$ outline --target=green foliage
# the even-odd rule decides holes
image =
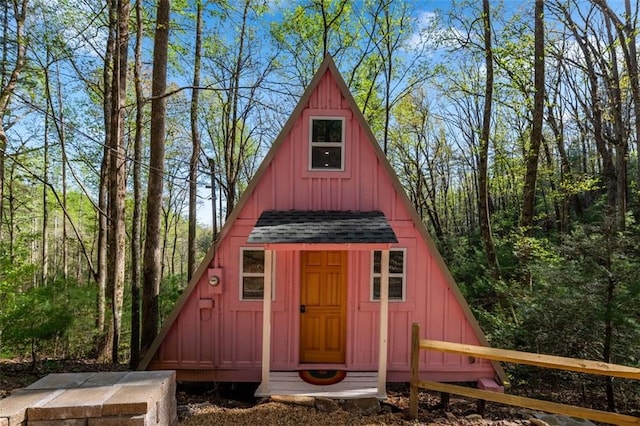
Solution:
[[[28,250],[23,247],[15,247],[12,256],[7,253],[8,249],[4,247],[4,252],[0,257],[0,352],[5,356],[20,356],[30,353],[34,361],[40,351],[53,352],[59,347],[68,355],[85,356],[89,346],[89,339],[93,332],[95,311],[95,287],[80,285],[73,280],[54,279],[44,285],[33,286],[39,269],[28,261]]]
[[[19,350],[29,348],[35,363],[35,358],[39,344],[45,341],[64,336],[74,321],[74,311],[66,299],[66,293],[64,288],[59,282],[44,286],[31,288],[23,292],[14,295],[15,299],[12,305],[3,316],[1,326],[2,335],[4,342]]]
[[[333,0],[325,2],[307,1],[294,4],[283,10],[281,21],[272,21],[270,29],[271,36],[277,48],[281,50],[289,63],[293,65],[286,71],[294,73],[293,77],[305,88],[323,59],[323,44],[326,39],[326,49],[332,55],[338,64],[348,56],[357,52],[357,43],[363,35],[356,25],[358,19],[355,13],[353,3],[345,0]]]
[[[20,304],[20,295],[24,289],[31,283],[35,269],[33,266],[22,261],[22,258],[27,256],[27,251],[23,249],[13,253],[13,256],[7,253],[10,249],[2,244],[0,259],[0,351],[6,352],[5,346],[6,336],[4,331],[11,322],[11,318],[15,310],[19,308]]]
[[[640,234],[636,225],[623,232],[614,232],[603,225],[580,225],[558,245],[543,237],[528,237],[520,231],[513,231],[505,241],[498,241],[498,247],[512,248],[512,256],[501,256],[503,270],[517,267],[519,259],[526,258],[530,267],[531,281],[523,284],[520,280],[497,282],[490,279],[486,271],[484,255],[478,243],[465,237],[450,238],[445,241],[442,250],[447,256],[451,271],[486,333],[494,344],[523,350],[592,359],[601,359],[607,321],[611,324],[613,331],[613,362],[638,365],[638,356],[633,350],[640,342],[640,282],[636,279],[640,274]],[[500,300],[505,296],[509,300],[506,305]],[[608,290],[612,291],[611,297],[606,296]]]
[[[171,275],[164,278],[161,283],[160,302],[160,317],[162,322],[169,315],[175,304],[185,287],[186,281],[186,274],[178,274],[174,275]]]
[[[450,253],[448,257],[448,262],[452,274],[461,285],[461,288],[467,297],[471,297],[484,293],[481,289],[486,286],[481,282],[484,278],[486,274],[486,267],[484,260],[484,254],[480,248],[479,241],[472,241],[466,237],[451,237],[445,242],[447,246],[442,249],[443,252]]]
[[[96,332],[96,311],[97,289],[94,285],[87,285],[70,279],[65,282],[59,280],[57,285],[62,286],[63,304],[73,314],[73,320],[66,332],[65,336],[64,355],[70,358],[87,358],[93,349],[94,340]]]
[[[481,247],[478,235],[473,240],[465,237],[447,238],[443,252],[447,254],[447,263],[465,298],[490,342],[497,347],[513,347],[513,336],[518,327],[513,316],[513,309],[510,303],[517,299],[519,289],[511,283],[506,281],[496,281],[491,278],[486,265],[485,255]]]
[[[520,314],[523,320],[520,329],[520,345],[525,348],[564,355],[592,359],[602,359],[606,336],[607,324],[612,327],[612,362],[638,365],[638,356],[635,349],[640,342],[640,313],[637,308],[640,304],[640,283],[637,278],[640,274],[640,264],[636,261],[640,255],[640,238],[636,228],[626,232],[615,232],[603,226],[599,227],[585,225],[576,228],[574,232],[566,238],[555,254],[560,261],[551,262],[546,258],[539,258],[533,264],[535,287],[529,298],[522,300]]]
[[[535,261],[549,266],[553,266],[560,262],[561,259],[550,244],[550,242],[545,238],[539,238],[526,236],[519,232],[513,234],[513,245],[514,253],[518,258],[526,257],[530,259],[535,259]]]
[[[482,309],[488,311],[493,310],[497,303],[497,296],[499,283],[495,283],[490,280],[486,265],[484,261],[484,253],[479,247],[481,246],[478,240],[471,240],[465,237],[449,238],[447,245],[449,248],[445,250],[450,253],[448,261],[451,272],[456,280],[459,284],[462,292],[469,303],[475,309]]]

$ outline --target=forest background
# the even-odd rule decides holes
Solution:
[[[0,357],[24,357],[86,358],[129,363],[134,368],[284,123],[326,53],[331,54],[493,346],[640,366],[640,189],[640,90],[637,49],[638,3],[630,0],[466,1],[343,0],[257,1],[6,0],[0,3],[0,259]],[[610,410],[618,400],[638,396],[638,385],[599,380]],[[509,369],[514,382],[532,380],[530,370]]]

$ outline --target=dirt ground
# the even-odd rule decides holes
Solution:
[[[327,411],[322,408],[275,402],[268,399],[255,401],[252,397],[252,388],[248,386],[231,389],[225,386],[211,386],[207,384],[180,384],[178,391],[178,399],[180,424],[188,426],[205,425],[343,425],[436,425],[527,425],[533,416],[532,412],[488,403],[484,418],[478,415],[475,401],[452,397],[447,408],[441,407],[439,394],[426,392],[420,394],[418,419],[414,422],[407,419],[409,399],[408,389],[401,385],[392,385],[388,392],[389,398],[381,404],[380,414],[366,415],[359,411],[341,407]]]
[[[378,414],[368,415],[339,406],[327,411],[322,407],[305,406],[257,399],[252,396],[256,385],[246,384],[179,383],[177,396],[180,425],[190,426],[201,425],[379,425],[495,425],[510,426],[534,424],[544,426],[545,422],[535,421],[533,411],[487,402],[484,418],[478,415],[476,401],[452,396],[447,407],[442,407],[439,393],[420,392],[418,420],[414,421],[407,420],[409,394],[407,385],[393,385],[389,387],[387,400],[382,403]],[[26,386],[51,373],[95,371],[117,371],[128,370],[126,365],[99,364],[91,361],[70,361],[48,360],[41,361],[34,372],[28,362],[0,360],[0,399],[9,395],[12,391]],[[600,409],[604,409],[605,399],[601,388],[596,381],[581,383],[562,381],[551,384],[547,381],[534,383],[530,381],[513,387],[509,393]],[[621,413],[640,417],[640,385],[635,392],[621,391],[617,395]]]

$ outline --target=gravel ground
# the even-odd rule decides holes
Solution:
[[[314,408],[273,402],[268,402],[247,408],[229,408],[208,404],[203,404],[195,408],[187,418],[180,422],[180,425],[190,426],[203,425],[289,425],[402,425],[415,424],[402,419],[402,413],[388,413],[365,417],[350,413],[340,409],[330,413],[320,411]]]
[[[178,397],[180,425],[331,425],[470,425],[513,426],[524,425],[547,426],[545,422],[535,418],[535,412],[517,407],[487,402],[484,419],[478,415],[476,400],[451,395],[449,405],[444,409],[440,404],[440,393],[421,391],[419,395],[419,408],[418,419],[414,421],[407,420],[409,400],[408,385],[392,384],[387,389],[388,398],[381,405],[380,414],[369,415],[350,412],[347,406],[335,407],[334,411],[327,411],[316,402],[316,406],[303,406],[267,400],[257,401],[252,397],[256,387],[238,385],[227,389],[223,384],[184,384],[179,384]],[[599,381],[542,381],[523,383],[509,390],[512,394],[601,410],[606,410],[606,400],[603,396],[603,388]],[[640,388],[625,387],[617,393],[619,413],[640,417]]]
[[[189,426],[216,425],[249,425],[253,426],[262,425],[345,425],[473,425],[515,426],[526,425],[548,426],[547,423],[532,418],[532,414],[525,414],[529,419],[497,419],[483,418],[476,414],[460,417],[450,412],[433,412],[429,413],[421,412],[415,422],[407,420],[404,413],[395,413],[385,412],[375,415],[365,416],[348,412],[341,409],[331,412],[323,412],[311,407],[291,405],[275,402],[268,402],[247,408],[230,408],[222,407],[211,404],[202,404],[197,407],[192,407],[186,417],[181,420],[180,425]]]
[[[483,418],[477,414],[475,401],[452,396],[446,411],[439,406],[440,398],[438,393],[421,392],[419,404],[420,409],[417,421],[407,421],[408,403],[408,394],[404,391],[390,391],[388,399],[382,403],[379,414],[368,415],[340,406],[331,411],[326,411],[322,408],[273,401],[268,399],[256,402],[248,398],[244,401],[236,399],[227,399],[221,396],[220,392],[206,392],[199,396],[192,389],[187,392],[179,392],[178,396],[180,425],[188,426],[209,425],[249,425],[253,426],[272,425],[395,425],[481,425],[512,426],[536,424],[544,426],[544,423],[531,423],[533,412],[489,403]]]

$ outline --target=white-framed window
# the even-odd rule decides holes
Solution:
[[[345,121],[344,117],[310,117],[310,123],[309,166],[309,170],[318,171],[344,171],[345,135]]]
[[[389,300],[401,301],[405,301],[406,265],[406,249],[391,249],[389,255]],[[380,300],[381,261],[381,251],[372,251],[372,271],[371,296],[372,300]]]
[[[265,260],[265,252],[263,248],[240,248],[240,300],[262,300],[264,296]],[[272,298],[274,293],[274,281],[272,278]],[[272,272],[272,277],[276,275]]]

